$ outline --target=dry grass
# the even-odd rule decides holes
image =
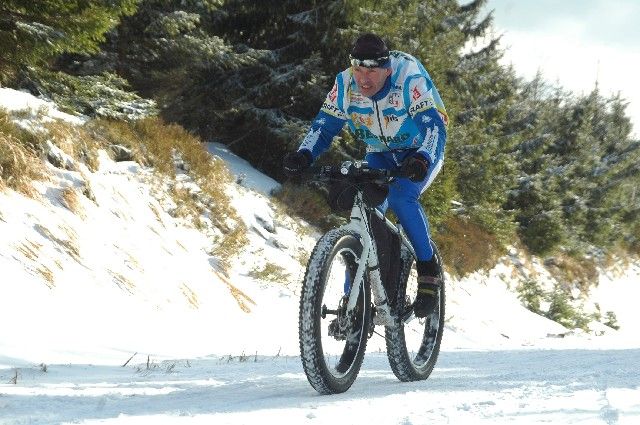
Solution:
[[[55,286],[54,281],[54,274],[48,267],[38,262],[39,254],[42,244],[31,241],[27,239],[15,248],[25,257],[35,263],[35,268],[33,270],[42,277],[44,278],[46,284],[49,288],[53,288]],[[20,261],[20,258],[14,257],[15,258]]]
[[[162,237],[163,236],[158,229],[157,230],[154,226],[148,225],[147,224],[147,228],[151,231],[158,236]]]
[[[215,272],[213,273],[226,284],[231,294],[234,298],[242,310],[247,313],[251,312],[250,304],[255,305],[257,304],[247,295],[232,284],[226,277],[219,273]]]
[[[161,224],[163,228],[166,228],[159,211],[157,207],[154,204],[150,203],[149,202],[149,207],[156,218],[157,221]]]
[[[117,286],[121,289],[127,292],[132,295],[134,294],[135,284],[123,275],[109,270],[108,271],[112,277],[112,279]]]
[[[35,261],[37,260],[40,249],[42,245],[31,241],[27,239],[27,240],[21,243],[16,249],[21,253],[28,259]]]
[[[612,273],[617,276],[623,275],[631,264],[638,261],[640,258],[640,251],[636,251],[638,247],[631,246],[628,244],[617,244],[609,249],[605,257],[601,261],[601,266],[606,269],[608,273]]]
[[[582,257],[578,258],[572,257],[565,254],[561,254],[547,259],[544,264],[551,275],[555,278],[562,289],[569,290],[573,287],[577,287],[583,295],[587,295],[591,287],[598,283],[598,274],[596,266],[596,262],[592,259]]]
[[[76,160],[83,162],[91,171],[96,171],[98,167],[98,150],[104,146],[100,138],[83,126],[78,126],[61,120],[45,123],[44,127],[47,131],[43,137],[48,139],[65,153]]]
[[[77,126],[61,121],[52,122],[45,125],[46,131],[34,135],[22,130],[11,121],[11,117],[6,111],[0,111],[0,188],[8,187],[32,196],[36,195],[31,184],[32,180],[45,178],[45,169],[39,156],[44,154],[43,144],[49,141],[75,160],[83,162],[92,170],[96,170],[98,165],[97,156],[98,149],[116,145],[124,146],[131,151],[134,160],[144,166],[152,166],[159,175],[175,178],[176,164],[182,169],[187,171],[203,192],[195,196],[185,189],[175,189],[170,193],[178,206],[176,213],[180,216],[191,217],[196,228],[204,228],[208,223],[200,218],[206,209],[211,222],[222,232],[223,237],[217,241],[220,247],[217,251],[223,265],[247,243],[246,227],[232,206],[224,187],[233,180],[223,161],[212,157],[199,139],[178,125],[164,123],[160,118],[148,118],[132,122],[128,122],[100,119],[92,121],[84,126]],[[75,189],[64,189],[61,201],[66,208],[79,215],[84,215]],[[81,193],[96,202],[89,186]],[[162,222],[156,210],[156,217]]]
[[[171,177],[175,176],[175,160],[179,157],[185,164],[191,174],[198,179],[205,179],[216,188],[208,190],[219,194],[223,187],[223,183],[229,182],[231,177],[222,162],[213,160],[211,156],[204,148],[201,140],[177,124],[166,124],[159,118],[146,118],[131,123],[119,121],[100,119],[94,121],[89,125],[93,132],[104,138],[106,144],[121,145],[131,150],[135,160],[141,164],[151,166],[164,175]]]
[[[328,220],[332,213],[332,211],[323,195],[316,191],[308,187],[288,182],[281,186],[281,189],[274,194],[278,210],[282,209],[286,215],[300,217],[312,224],[317,225],[323,230],[327,230],[335,224]]]
[[[176,240],[176,244],[181,248],[182,248],[183,251],[188,252],[188,250],[180,241]]]
[[[63,205],[70,211],[75,214],[82,218],[86,218],[86,215],[81,203],[80,202],[78,193],[75,188],[71,187],[67,187],[62,190],[61,195]]]
[[[480,228],[472,222],[459,217],[454,217],[447,220],[433,236],[438,246],[445,265],[449,271],[458,276],[463,276],[474,271],[488,268],[493,266],[504,251],[496,237]]]
[[[63,227],[60,229],[68,235],[68,239],[64,239],[57,237],[47,228],[37,223],[34,227],[41,235],[58,245],[60,250],[70,256],[79,263],[81,263],[80,254],[80,250],[77,243],[77,234],[71,229],[67,227]]]
[[[54,280],[54,276],[51,270],[47,267],[41,264],[36,267],[36,272],[41,275],[44,279],[45,280],[45,284],[51,289],[55,286]]]
[[[204,208],[197,201],[197,200],[188,189],[174,186],[171,187],[169,192],[176,204],[176,208],[173,212],[173,217],[189,218],[192,220],[195,226],[195,220],[204,212]]]
[[[9,188],[34,198],[37,194],[32,185],[33,180],[45,180],[46,176],[42,162],[39,157],[40,145],[36,137],[30,133],[22,129],[12,122],[10,115],[4,110],[0,109],[0,189]]]
[[[232,257],[238,254],[243,247],[247,245],[248,241],[246,226],[242,223],[240,223],[222,236],[213,250],[211,255],[218,257],[219,263],[224,273],[229,267],[229,262]]]
[[[307,267],[310,257],[310,252],[306,251],[300,251],[296,257],[297,260],[302,267],[305,268]]]
[[[83,176],[84,180],[83,181],[82,191],[81,192],[83,196],[90,200],[96,205],[98,205],[96,198],[91,186],[90,180],[85,177],[87,176]]]
[[[65,225],[60,225],[59,227],[61,231],[62,231],[67,235],[69,240],[74,241],[75,241],[79,238],[78,237],[77,233],[70,227]]]
[[[131,270],[143,270],[143,269],[137,259],[132,255],[129,252],[123,251],[123,253],[126,257],[125,261],[125,265]]]
[[[174,187],[171,191],[171,195],[177,205],[176,216],[191,217],[194,225],[199,228],[204,227],[200,217],[205,207],[210,211],[210,218],[214,225],[222,231],[224,237],[219,241],[220,249],[216,251],[222,256],[222,264],[226,263],[227,259],[247,243],[246,228],[231,205],[230,199],[225,190],[226,185],[233,180],[223,161],[212,157],[206,150],[201,140],[178,125],[164,123],[160,118],[147,118],[130,123],[101,119],[93,121],[90,125],[92,131],[104,138],[106,145],[115,144],[123,146],[131,150],[134,160],[143,165],[152,166],[161,175],[175,178],[176,170],[176,163],[180,163],[202,190],[198,202],[188,190]]]
[[[199,301],[197,295],[190,287],[183,283],[184,284],[181,284],[180,288],[183,294],[192,308],[197,309],[199,308]]]
[[[272,263],[267,263],[261,268],[257,268],[250,271],[249,275],[255,279],[263,280],[268,281],[279,283],[285,283],[290,279],[290,274],[285,272],[285,269],[282,267]]]
[[[36,196],[31,184],[32,180],[42,180],[46,178],[45,168],[42,159],[48,148],[44,147],[49,141],[71,157],[86,164],[92,170],[96,170],[98,165],[97,156],[98,149],[102,146],[99,140],[82,126],[78,126],[59,120],[43,124],[44,130],[33,132],[22,129],[12,121],[12,117],[16,117],[21,114],[15,112],[11,114],[4,110],[0,110],[0,186],[8,187],[30,196]]]
[[[132,124],[128,122],[104,119],[99,119],[89,122],[86,127],[96,140],[101,140],[101,144],[105,146],[114,145],[121,145],[131,150],[134,161],[142,165],[149,166],[156,166],[145,153],[144,148],[145,143],[135,131]]]

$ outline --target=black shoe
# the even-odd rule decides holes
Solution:
[[[416,317],[423,318],[429,315],[435,311],[438,301],[438,291],[441,285],[441,279],[433,276],[419,276],[417,280],[418,282],[418,289],[416,298],[413,305],[414,313]]]

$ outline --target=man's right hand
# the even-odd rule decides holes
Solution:
[[[289,177],[299,177],[305,170],[309,168],[312,162],[312,158],[310,153],[305,150],[300,151],[291,152],[286,155],[283,160],[283,169],[285,174]]]
[[[429,165],[422,155],[418,154],[414,155],[406,158],[403,163],[401,167],[401,171],[405,177],[410,179],[412,182],[416,183],[424,180],[427,174],[429,167]]]

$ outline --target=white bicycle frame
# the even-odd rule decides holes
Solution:
[[[346,311],[348,316],[356,306],[365,272],[368,272],[371,285],[376,313],[374,317],[374,323],[378,325],[391,325],[393,321],[387,295],[381,278],[376,245],[371,234],[369,221],[366,214],[367,208],[364,203],[362,191],[358,191],[355,197],[350,216],[350,221],[340,228],[357,233],[360,237],[363,248],[358,262],[358,266],[348,299]],[[379,218],[383,220],[390,229],[399,236],[402,244],[407,247],[415,259],[415,251],[411,244],[404,235],[400,226],[396,226],[384,216],[380,210],[373,208],[372,210]]]

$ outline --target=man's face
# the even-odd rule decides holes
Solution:
[[[386,79],[391,73],[391,68],[382,68],[378,67],[374,68],[370,68],[359,66],[352,66],[354,78],[359,89],[362,94],[367,97],[371,97],[377,93],[384,85]]]

